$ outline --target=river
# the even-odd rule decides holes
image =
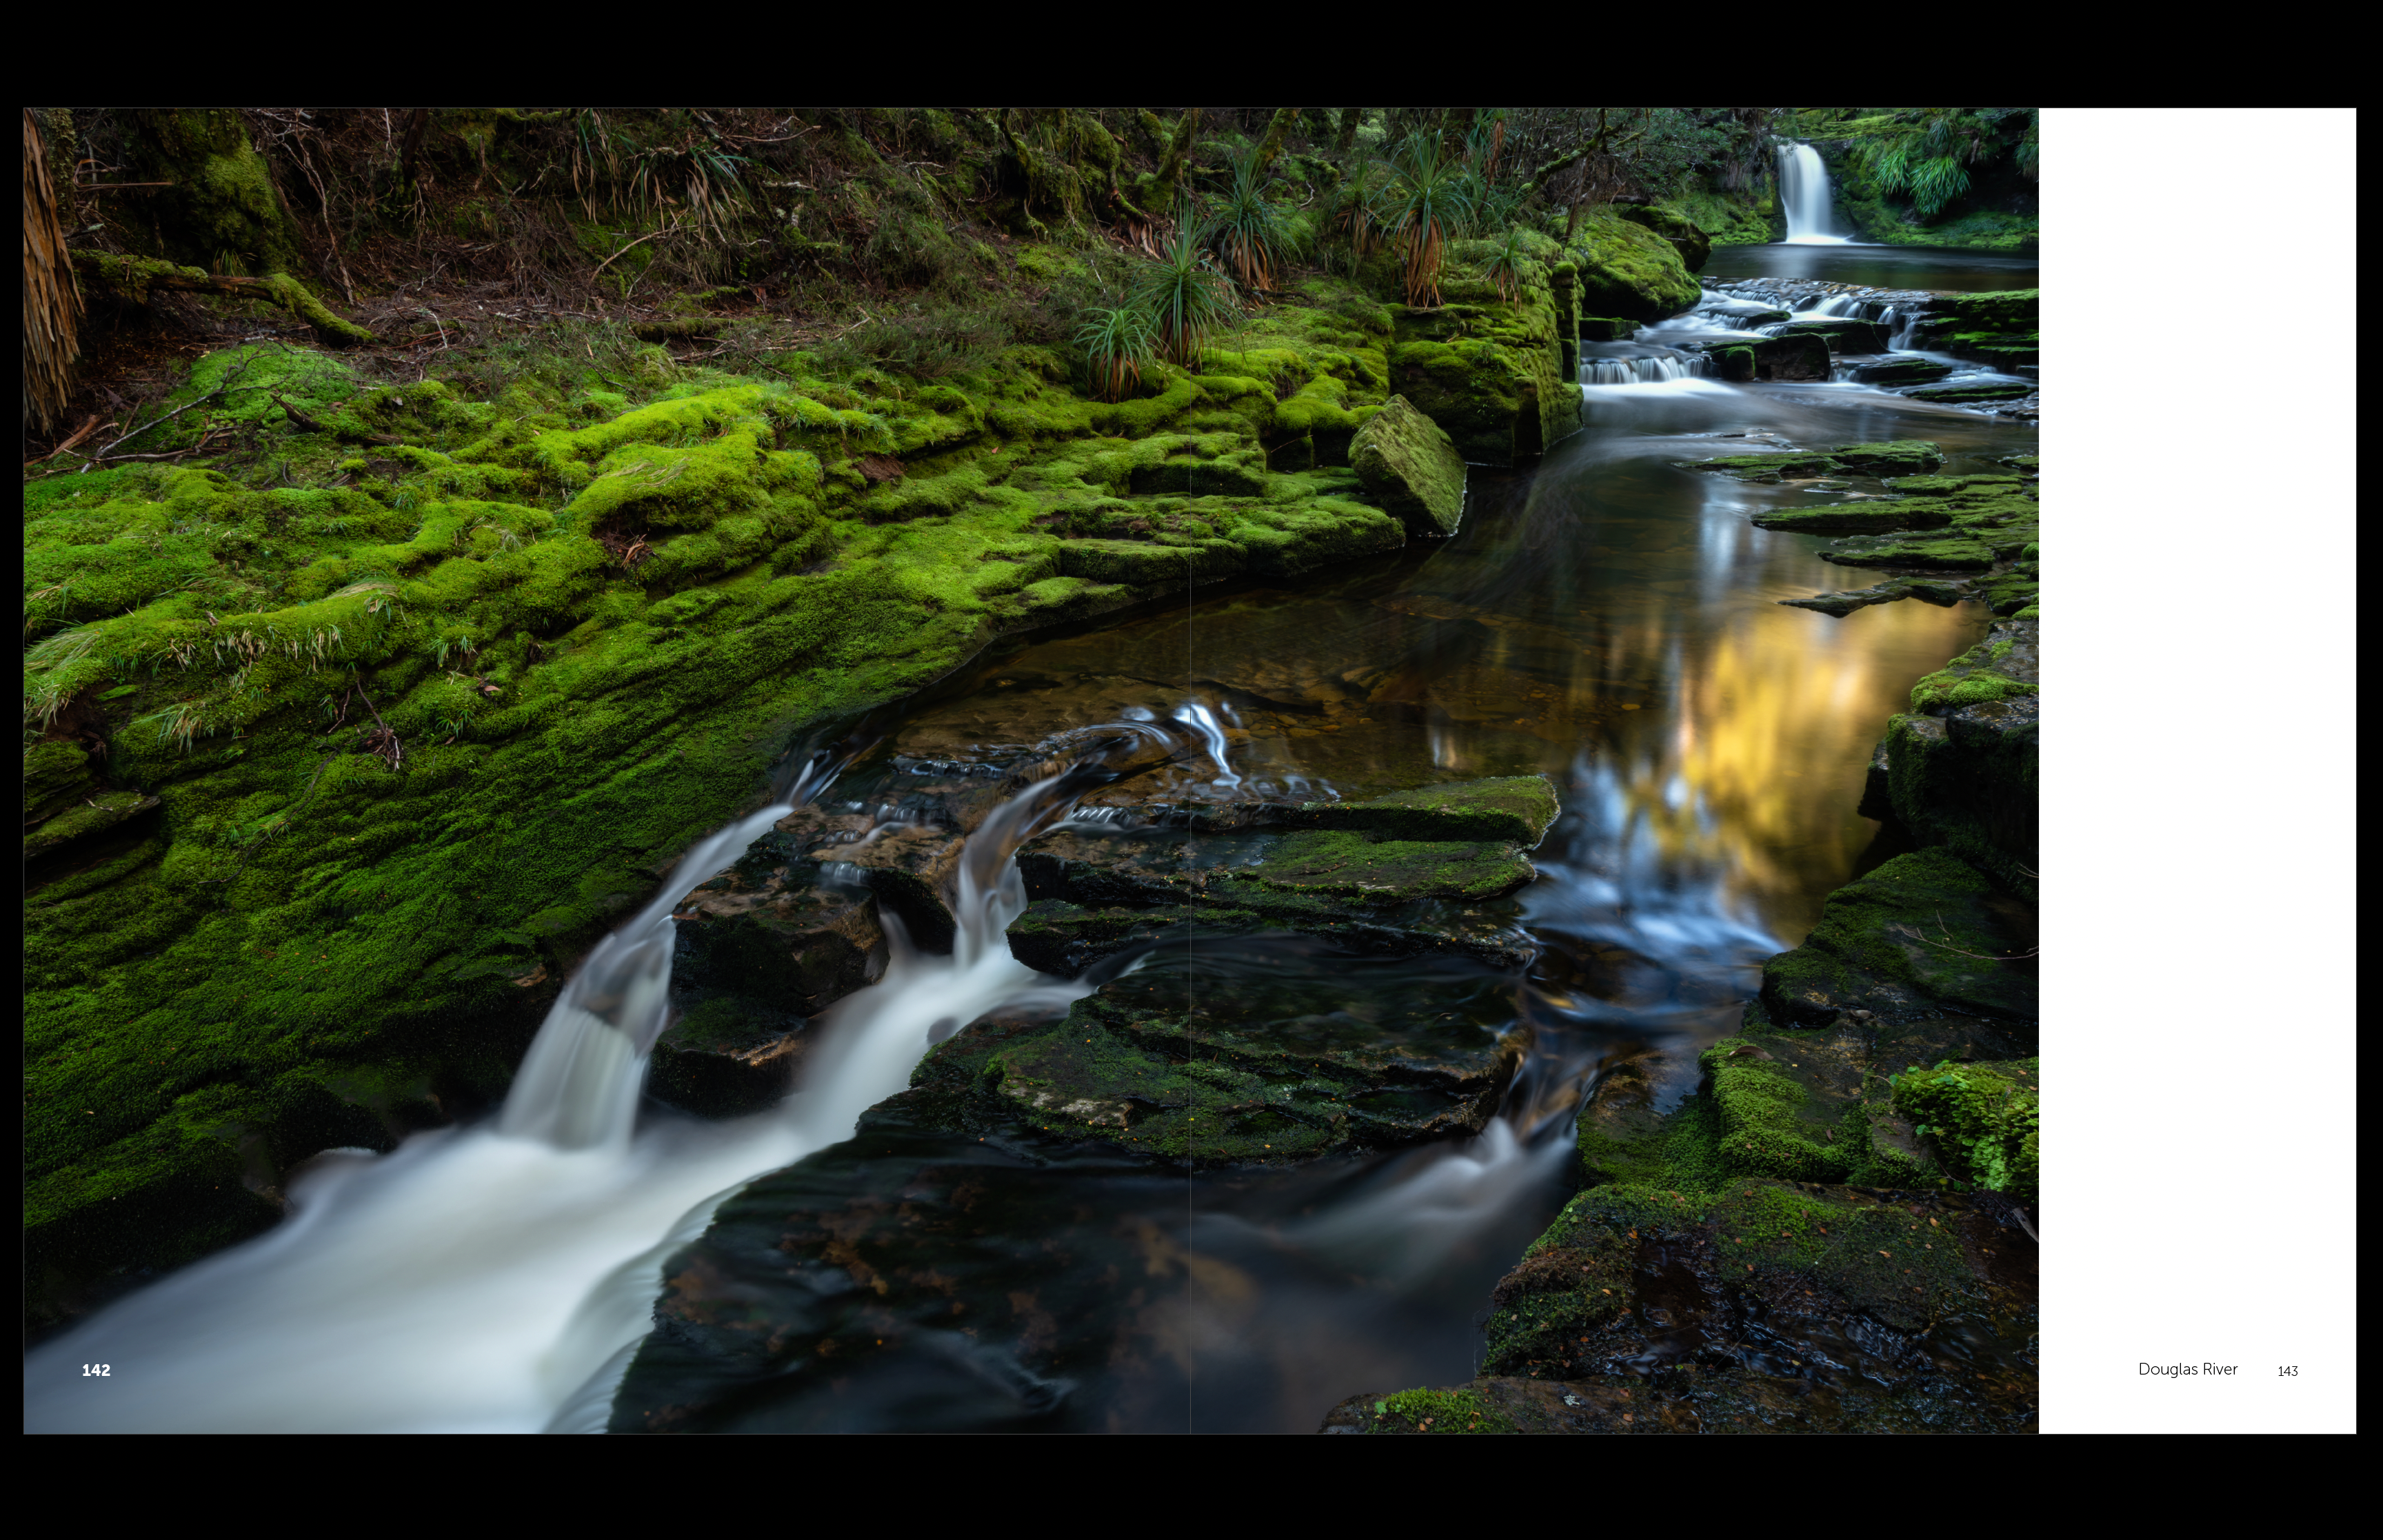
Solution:
[[[422,1135],[391,1154],[331,1156],[293,1187],[290,1222],[112,1307],[28,1358],[28,1426],[56,1429],[501,1430],[512,1429],[1307,1431],[1342,1396],[1468,1377],[1489,1289],[1565,1195],[1570,1116],[1601,1065],[1635,1044],[1692,1052],[1734,1027],[1764,957],[1802,939],[1828,892],[1895,851],[1856,809],[1871,745],[1915,681],[1983,634],[1982,609],[1896,602],[1834,618],[1777,602],[1870,580],[1820,560],[1821,538],[1754,528],[1750,515],[1847,496],[1805,485],[1747,485],[1678,462],[1767,448],[1926,437],[1958,473],[2035,450],[2033,425],[1845,383],[1732,385],[1695,376],[1583,387],[1584,426],[1527,471],[1474,471],[1460,534],[1291,587],[1245,585],[996,646],[790,798],[887,806],[919,765],[1010,764],[1029,746],[1106,723],[1197,744],[1157,772],[1035,788],[972,837],[955,955],[896,955],[886,978],[829,1011],[805,1087],[781,1109],[722,1124],[634,1105],[635,1055],[550,1072],[494,1126]],[[1428,1019],[1491,1036],[1527,1027],[1530,1048],[1500,1116],[1480,1137],[1380,1157],[1187,1175],[1108,1146],[1036,1150],[887,1116],[846,1137],[934,1040],[986,1011],[1059,1013],[1089,989],[1036,976],[1006,956],[998,929],[1022,904],[1006,848],[1075,810],[1167,797],[1359,796],[1426,783],[1534,772],[1552,777],[1564,806],[1520,903],[1538,959],[1522,975],[1471,962],[1356,957],[1286,934],[1209,942],[1145,959],[1131,978],[1244,1024]],[[613,1401],[671,1257],[681,1276],[869,1351],[763,1370],[655,1338]],[[1790,277],[1907,290],[2031,286],[2033,259],[1856,246],[1720,248],[1708,280]],[[780,1231],[840,1229],[914,1250],[908,1274],[935,1287],[863,1287],[759,1263]],[[659,1028],[668,969],[648,961],[643,990],[603,993],[604,1029],[638,1047]],[[642,923],[651,930],[766,818],[683,870]],[[984,1222],[888,1240],[888,1215],[958,1205]],[[565,1103],[602,1113],[568,1139],[549,1114]],[[1668,356],[1660,328],[1614,356]],[[114,1365],[100,1395],[74,1365]]]

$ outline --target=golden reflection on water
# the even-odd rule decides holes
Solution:
[[[1550,469],[1528,482],[1482,489],[1457,541],[1295,590],[1255,587],[1028,645],[990,659],[948,704],[910,720],[894,746],[912,755],[981,754],[1113,720],[1129,705],[1163,712],[1193,698],[1218,708],[1238,786],[1221,786],[1214,762],[1192,760],[1096,794],[1092,802],[1293,795],[1323,786],[1352,798],[1444,780],[1544,770],[1563,789],[1590,770],[1622,788],[1633,822],[1670,866],[1714,875],[1732,911],[1749,906],[1784,940],[1798,939],[1877,830],[1856,813],[1871,749],[1917,679],[1970,644],[1987,619],[1975,605],[1945,610],[1908,600],[1832,618],[1775,601],[1875,578],[1817,561],[1815,540],[1754,529],[1749,512],[1805,495],[1796,488],[1747,487],[1643,460]]]

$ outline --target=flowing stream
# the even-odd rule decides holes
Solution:
[[[1564,1196],[1572,1115],[1603,1063],[1648,1044],[1685,1055],[1733,1028],[1763,958],[1806,934],[1826,893],[1896,850],[1856,808],[1871,745],[1914,681],[1983,633],[1982,610],[1902,601],[1834,619],[1776,602],[1871,579],[1819,560],[1819,538],[1754,528],[1749,514],[1858,495],[1807,486],[1754,486],[1677,467],[1715,454],[1902,437],[1936,439],[1958,472],[2035,449],[2031,426],[1847,383],[1723,385],[1675,348],[1584,348],[1584,427],[1527,472],[1475,471],[1460,535],[1285,586],[1245,584],[992,647],[850,760],[817,761],[782,799],[697,844],[656,902],[592,953],[554,1005],[498,1119],[414,1137],[389,1154],[333,1151],[291,1182],[289,1221],[111,1307],[28,1355],[26,1423],[37,1431],[590,1431],[641,1416],[616,1397],[673,1253],[765,1189],[770,1213],[858,1211],[920,1169],[976,1171],[995,1223],[941,1266],[957,1297],[1014,1312],[1005,1339],[922,1330],[870,1374],[783,1379],[746,1393],[711,1425],[754,1431],[886,1428],[1306,1431],[1342,1396],[1469,1376],[1488,1290]],[[1013,852],[1059,820],[1117,821],[1154,799],[1368,795],[1419,784],[1534,771],[1550,775],[1564,805],[1520,908],[1537,958],[1520,974],[1462,959],[1352,957],[1307,937],[1244,936],[1143,958],[1134,981],[1285,1023],[1431,1018],[1530,1044],[1499,1115],[1479,1136],[1388,1154],[1190,1175],[1105,1148],[1026,1159],[968,1134],[868,1123],[934,1041],[992,1012],[1055,1016],[1095,986],[1039,976],[1011,958],[1002,932],[1024,905]],[[904,815],[906,779],[956,765],[1009,776],[962,849],[953,953],[928,956],[895,936],[886,974],[817,1018],[799,1090],[770,1112],[707,1124],[639,1099],[648,1052],[670,1016],[677,907],[790,808],[808,801]],[[1905,283],[1957,286],[1958,257],[1901,260]],[[706,1368],[657,1361],[658,1385],[699,1399]],[[1825,239],[1825,185],[1817,223],[1789,208],[1797,241]],[[1070,748],[1025,776],[1032,745]],[[1685,316],[1642,338],[1729,320]]]

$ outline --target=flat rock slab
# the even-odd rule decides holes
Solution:
[[[968,1132],[1006,1127],[1061,1140],[1105,1137],[1152,1157],[1192,1166],[1286,1164],[1336,1152],[1390,1147],[1478,1131],[1492,1115],[1521,1053],[1503,975],[1463,964],[1409,965],[1389,975],[1401,988],[1389,992],[1350,987],[1352,960],[1268,947],[1225,955],[1167,949],[1080,1002],[1059,1024],[993,1020],[972,1026],[933,1050],[912,1077],[920,1103],[943,1097],[941,1115]]]

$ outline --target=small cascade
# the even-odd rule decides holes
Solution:
[[[1710,372],[1710,361],[1700,356],[1671,355],[1640,357],[1582,359],[1580,366],[1583,386],[1609,386],[1640,384],[1657,384],[1702,376]]]
[[[1780,146],[1780,200],[1787,228],[1784,244],[1845,244],[1848,238],[1834,233],[1829,179],[1826,166],[1817,150],[1806,143],[1790,143]]]
[[[39,1347],[25,1359],[27,1429],[48,1432],[594,1432],[604,1427],[613,1389],[648,1328],[663,1261],[706,1227],[717,1205],[753,1178],[850,1136],[861,1113],[906,1086],[912,1066],[934,1041],[996,1007],[1060,1011],[1094,986],[1041,976],[1011,956],[1004,932],[1028,903],[1014,858],[1019,845],[1068,816],[1082,795],[1158,764],[1213,756],[1228,777],[1216,710],[1195,705],[1170,721],[1127,721],[1091,730],[1079,750],[994,809],[962,847],[954,908],[958,929],[951,956],[921,955],[887,924],[893,957],[883,979],[823,1012],[801,1090],[778,1108],[730,1122],[636,1121],[648,1051],[666,1024],[675,911],[683,896],[734,863],[772,823],[816,795],[850,758],[821,755],[774,805],[698,842],[655,900],[589,955],[549,1015],[495,1123],[418,1134],[392,1152],[329,1151],[291,1181],[290,1219],[267,1234],[188,1267]],[[92,1395],[76,1364],[116,1363],[115,1395]]]

